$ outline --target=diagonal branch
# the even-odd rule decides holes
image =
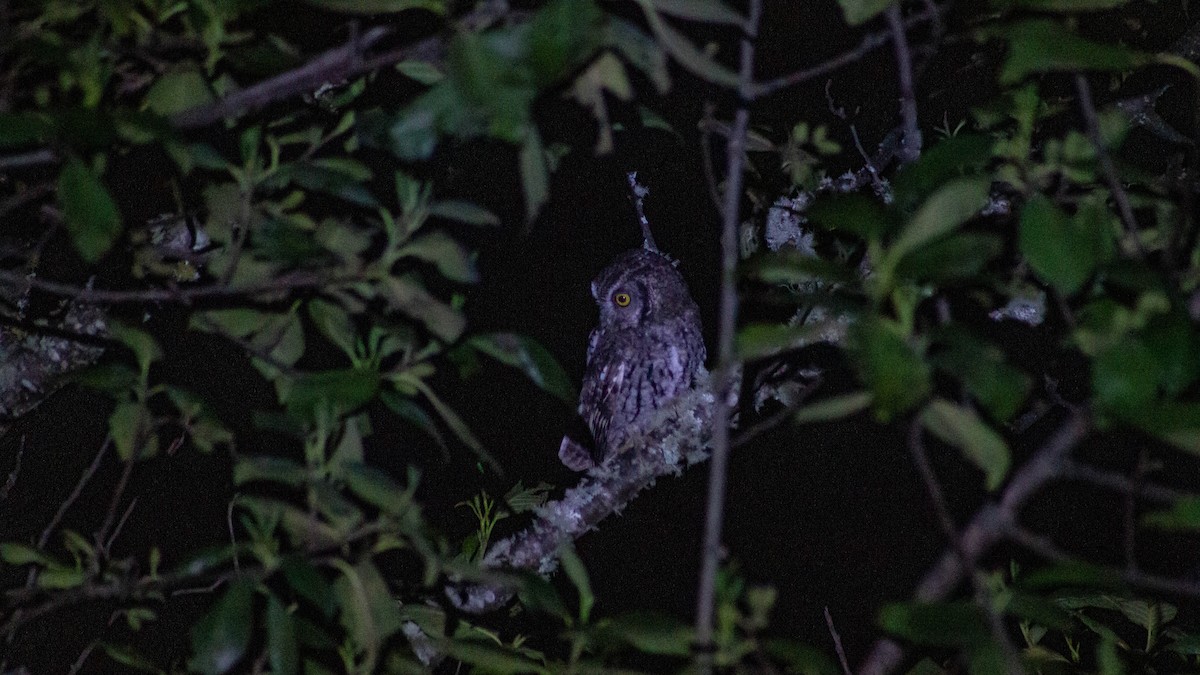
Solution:
[[[960,535],[961,551],[951,547],[929,568],[913,593],[913,601],[927,603],[942,600],[955,590],[969,570],[960,556],[966,555],[968,566],[1009,534],[1023,505],[1046,484],[1060,476],[1070,451],[1087,435],[1090,427],[1088,417],[1074,411],[1048,440],[1014,476],[998,502],[991,502],[980,508]],[[903,648],[892,639],[880,639],[874,643],[858,671],[859,675],[881,675],[892,672],[903,660]]]

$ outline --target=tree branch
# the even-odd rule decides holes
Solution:
[[[961,550],[971,564],[1008,534],[1022,506],[1048,482],[1058,477],[1070,452],[1086,435],[1090,428],[1088,418],[1082,413],[1072,412],[1068,418],[1033,456],[1013,477],[998,503],[992,502],[981,507],[961,534]],[[957,550],[950,546],[928,570],[914,591],[913,601],[927,603],[942,600],[958,586],[967,570]],[[881,675],[892,672],[903,659],[903,648],[894,641],[886,638],[875,641],[858,671],[860,675]]]
[[[770,80],[752,85],[752,98],[757,99],[787,88],[819,78],[861,59],[871,52],[884,46],[894,39],[894,32],[890,29],[866,35],[858,46],[819,64]],[[903,22],[903,28],[907,30],[923,23],[940,20],[940,7],[933,5],[911,16]]]
[[[716,579],[719,566],[730,441],[731,404],[728,393],[736,366],[734,348],[738,306],[737,289],[738,236],[750,101],[753,97],[753,71],[756,41],[762,12],[762,0],[750,0],[745,33],[741,41],[738,94],[740,99],[726,147],[726,179],[723,197],[721,242],[722,258],[718,332],[718,356],[713,385],[715,397],[712,425],[712,460],[707,491],[707,502],[695,623],[695,642],[698,650],[696,663],[700,673],[711,673],[713,668],[713,622]]]

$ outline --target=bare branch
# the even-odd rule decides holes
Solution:
[[[649,194],[649,188],[637,182],[637,171],[627,172],[627,181],[629,185],[639,223],[643,237],[643,245],[645,249],[655,252],[659,251],[650,228],[650,224],[644,212],[644,197]]]
[[[836,630],[832,616],[827,606],[824,609],[824,616],[828,630],[833,640],[836,652],[838,656],[844,675],[852,675],[848,661],[840,636]]]
[[[826,61],[802,70],[752,86],[752,98],[760,98],[784,89],[822,77],[859,60],[893,40],[895,34],[890,30],[867,34],[858,46]],[[915,14],[903,22],[904,29],[908,30],[923,23],[940,20],[940,8],[934,4]]]
[[[1143,258],[1147,255],[1140,239],[1140,233],[1127,192],[1121,182],[1114,163],[1101,137],[1097,112],[1089,84],[1085,75],[1081,73],[1075,76],[1075,84],[1080,106],[1085,122],[1088,136],[1094,148],[1107,184],[1111,192],[1127,234],[1133,245],[1134,250],[1139,258]]]
[[[698,649],[696,663],[701,673],[711,673],[713,668],[712,647],[716,576],[719,566],[730,441],[731,404],[728,393],[736,365],[734,345],[738,307],[737,289],[738,235],[746,143],[749,121],[748,103],[753,97],[752,87],[755,45],[762,13],[762,0],[750,0],[745,34],[741,40],[738,94],[740,101],[726,146],[726,178],[723,196],[721,244],[722,260],[718,328],[718,359],[713,384],[715,396],[712,425],[712,461],[710,469],[695,624],[695,638]]]
[[[922,137],[919,125],[915,95],[912,57],[906,34],[906,28],[901,14],[900,3],[896,2],[891,4],[884,13],[892,36],[892,42],[897,63],[901,98],[901,113],[903,121],[904,133],[899,154],[901,164],[905,164],[916,160],[920,155],[922,144]],[[937,17],[936,7],[932,16]]]
[[[53,533],[69,509],[79,498],[84,488],[98,469],[107,450],[112,445],[112,440],[109,436],[101,445],[91,463],[80,477],[75,487],[69,496],[59,507],[52,519],[44,529],[38,539],[37,549],[44,549]]]
[[[1090,427],[1088,417],[1073,411],[1067,419],[1035,454],[1014,475],[998,502],[987,503],[979,509],[961,534],[961,550],[972,563],[1007,535],[1011,529],[1021,507],[1048,482],[1058,477],[1069,453],[1086,435]],[[943,599],[955,590],[967,571],[958,552],[951,547],[929,568],[913,593],[913,600],[927,603]],[[891,639],[880,639],[874,643],[858,671],[862,675],[881,675],[892,672],[903,659],[903,648]]]

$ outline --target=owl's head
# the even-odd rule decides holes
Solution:
[[[592,281],[591,292],[600,307],[600,326],[634,327],[697,311],[682,277],[668,258],[659,252],[638,249],[622,254]]]

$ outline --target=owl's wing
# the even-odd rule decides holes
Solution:
[[[614,448],[618,439],[610,435],[612,419],[618,414],[618,409],[625,404],[627,378],[630,373],[630,364],[620,350],[607,350],[607,357],[601,356],[589,369],[587,392],[588,409],[584,410],[581,397],[581,413],[595,441],[599,462],[603,460]]]

